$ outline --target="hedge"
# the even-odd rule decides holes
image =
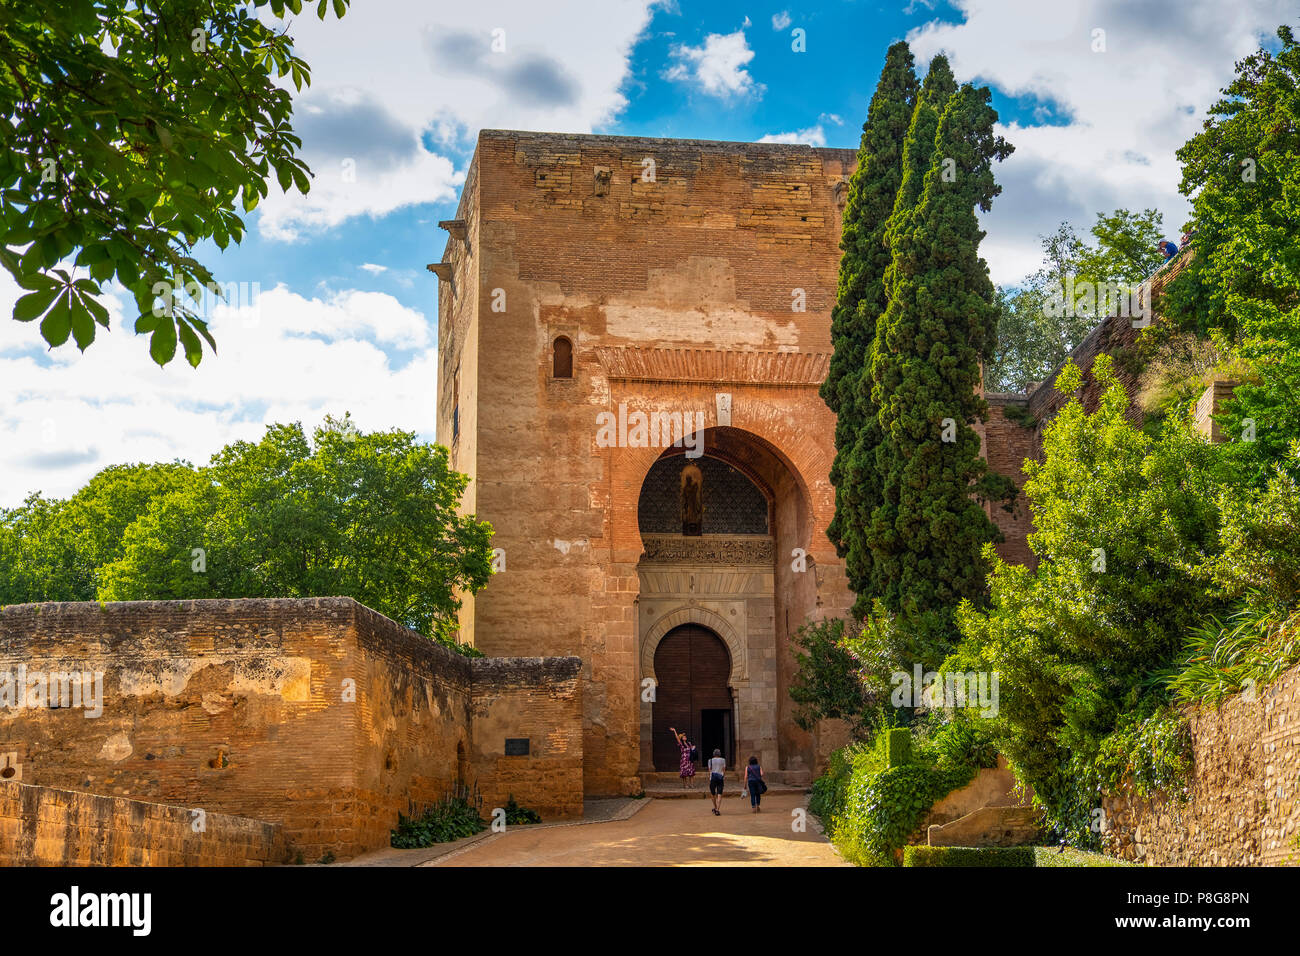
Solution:
[[[1035,852],[1033,846],[1009,847],[936,847],[919,845],[905,847],[903,851],[903,867],[1035,867]]]

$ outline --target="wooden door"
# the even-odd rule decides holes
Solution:
[[[696,769],[706,765],[712,751],[706,752],[703,744],[705,711],[730,710],[732,705],[728,683],[731,664],[726,644],[710,630],[696,625],[683,625],[664,635],[656,649],[654,661],[657,682],[655,700],[652,706],[653,758],[656,771],[679,771],[680,752],[669,728],[686,733],[700,751]],[[723,746],[724,755],[731,746]]]

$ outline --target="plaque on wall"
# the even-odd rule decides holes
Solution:
[[[505,741],[505,756],[527,756],[530,752],[530,738],[507,738]]]

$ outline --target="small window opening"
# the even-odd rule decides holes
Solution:
[[[572,344],[568,338],[561,336],[556,339],[553,345],[553,378],[573,378],[573,349]]]

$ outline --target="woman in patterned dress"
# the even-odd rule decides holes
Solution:
[[[675,728],[670,728],[680,749],[679,774],[683,782],[683,787],[693,786],[693,778],[695,774],[695,768],[692,756],[692,746],[685,733],[678,733]]]

